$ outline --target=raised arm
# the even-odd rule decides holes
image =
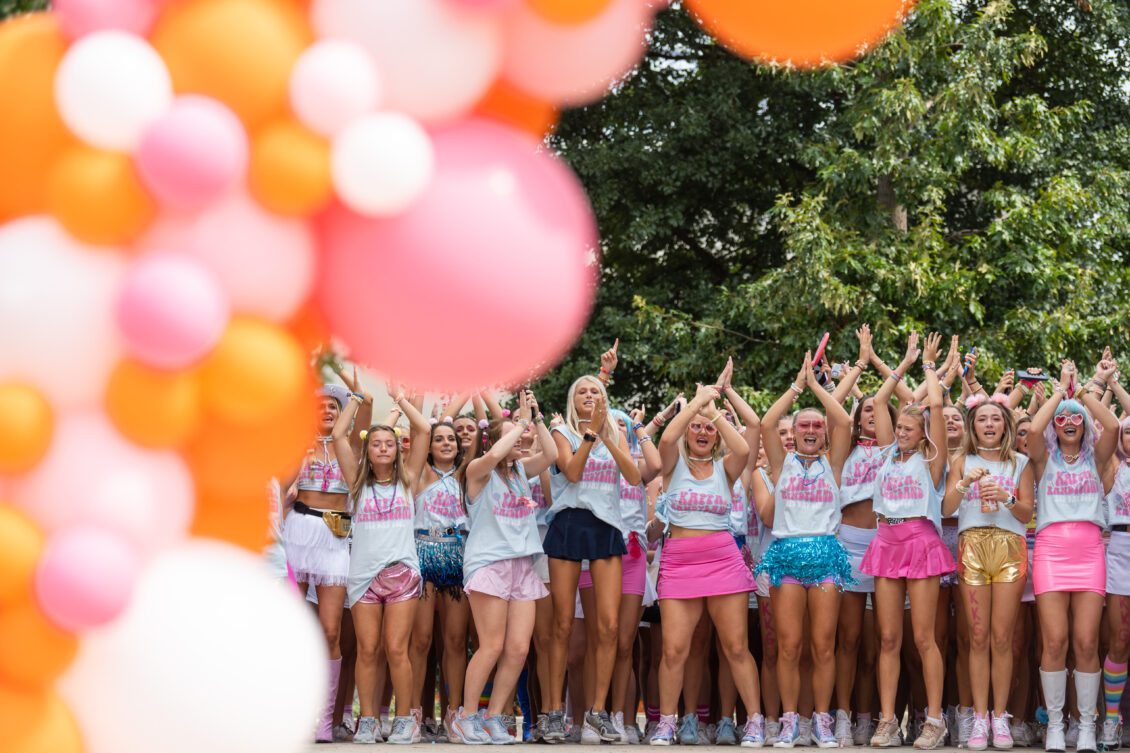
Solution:
[[[600,434],[607,419],[607,408],[602,395],[597,394],[588,430],[582,438],[575,453],[568,438],[559,432],[551,434],[558,452],[556,464],[568,481],[572,483],[578,483],[582,478],[584,468],[595,440]]]
[[[889,401],[892,394],[897,397],[900,405],[904,405],[914,402],[913,392],[901,381],[902,377],[905,372],[899,372],[897,378],[892,385],[891,390],[888,394],[887,400]],[[884,384],[890,379],[892,374],[896,371],[887,366],[872,349],[871,354],[871,363],[884,380]]]
[[[493,420],[498,421],[505,420],[507,416],[491,390],[485,390],[480,393],[483,401],[489,410],[490,416]]]
[[[1130,415],[1130,393],[1120,384],[1120,373],[1116,370],[1115,374],[1109,380],[1108,384],[1118,401],[1124,416]]]
[[[349,439],[352,447],[359,451],[361,445],[360,432],[370,425],[372,418],[373,396],[364,389],[359,378],[357,367],[353,365],[351,377],[347,377],[343,368],[335,372],[352,394],[361,396],[362,401],[355,417]]]
[[[936,359],[938,355],[941,337],[938,333],[933,333],[927,337],[923,355],[923,366],[927,388],[927,403],[929,407],[929,423],[927,430],[936,451],[933,458],[928,458],[932,479],[935,486],[941,483],[944,476],[948,460],[946,432],[943,411],[944,401],[941,386],[936,373]]]
[[[815,375],[806,356],[806,380],[807,386],[824,408],[830,430],[829,457],[838,484],[843,465],[851,451],[851,418],[835,396],[822,389],[816,380]]]
[[[618,348],[619,340],[616,338],[611,348],[602,354],[598,378],[606,388],[610,385],[613,372],[618,364]]]
[[[842,406],[851,395],[852,391],[866,367],[870,359],[871,343],[872,338],[870,329],[868,324],[863,324],[857,332],[857,336],[859,343],[859,352],[857,361],[840,382],[832,393],[832,397]]]
[[[340,469],[347,484],[352,487],[359,473],[358,455],[354,451],[350,441],[351,427],[363,398],[351,396],[342,410],[332,430],[331,436]],[[359,452],[367,451],[363,444]]]
[[[1104,427],[1094,446],[1095,459],[1100,470],[1109,462],[1121,438],[1120,428],[1118,420],[1108,407],[1102,403],[1096,393],[1102,395],[1117,367],[1114,361],[1104,357],[1098,365],[1094,376],[1082,392],[1082,400],[1094,419]]]
[[[544,422],[544,417],[541,413],[533,391],[527,390],[519,394],[519,400],[525,400],[528,412],[532,419],[537,434],[539,451],[537,454],[523,460],[523,465],[528,477],[538,476],[557,461],[557,448],[549,431]]]
[[[629,415],[632,423],[631,431],[636,435],[642,457],[638,461],[637,466],[640,470],[642,483],[649,484],[659,473],[662,466],[662,461],[650,431],[652,423],[643,424],[646,417],[645,407],[641,407],[631,411]]]
[[[906,351],[903,358],[893,371],[876,358],[877,366],[881,373],[885,373],[885,378],[874,399],[875,408],[874,412],[875,422],[876,441],[881,446],[891,445],[894,441],[894,429],[887,406],[893,393],[900,387],[910,396],[910,392],[902,383],[902,379],[909,367],[918,358],[918,335],[917,331],[912,331],[908,338]]]
[[[679,458],[678,443],[680,438],[684,436],[691,421],[703,408],[718,398],[718,391],[712,386],[704,386],[700,385],[693,400],[673,418],[668,427],[661,437],[659,444],[659,451],[661,459],[661,473],[667,477],[674,469]]]
[[[806,370],[808,363],[808,355],[793,381],[788,388],[766,413],[761,424],[761,441],[765,449],[769,467],[769,476],[775,480],[780,474],[786,455],[786,451],[777,430],[778,423],[785,417],[798,397],[803,393],[807,383]]]
[[[389,384],[389,396],[404,415],[408,418],[412,440],[409,452],[404,461],[405,471],[415,484],[424,466],[429,449],[429,440],[431,429],[431,424],[413,401],[406,396],[403,386],[394,389]]]
[[[463,407],[471,397],[469,393],[460,393],[453,396],[451,400],[446,407],[441,417],[441,421],[445,418],[449,418],[454,419],[459,415]]]
[[[616,433],[616,441],[613,440],[612,423],[606,416],[598,433],[606,447],[616,463],[619,470],[625,481],[632,486],[638,485],[641,481],[641,473],[635,461],[631,456],[626,436]],[[603,412],[607,413],[607,406]]]
[[[746,466],[751,468],[758,456],[761,442],[761,422],[755,411],[744,399],[739,392],[734,389],[730,383],[725,386],[725,396],[733,407],[737,417],[745,426],[744,438],[749,450],[749,455]]]

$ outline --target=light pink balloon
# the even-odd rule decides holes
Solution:
[[[574,341],[586,321],[595,293],[597,241],[595,222],[582,187],[569,169],[525,134],[485,120],[472,120],[434,133],[436,161],[434,177],[425,192],[404,214],[385,220],[363,218],[337,206],[324,221],[325,259],[318,297],[332,329],[345,340],[355,357],[383,372],[423,390],[459,391],[494,384],[515,384],[551,367]]]
[[[211,351],[222,335],[229,319],[229,306],[223,291],[210,271],[197,259],[177,254],[159,254],[137,260],[127,271],[116,309],[117,320],[128,351],[140,361],[153,367],[173,370],[188,367],[198,362]]]
[[[106,30],[119,30],[145,36],[156,17],[162,0],[54,0],[51,4],[54,12],[59,18],[62,29],[68,36],[75,38],[94,32]]]
[[[400,111],[428,124],[451,121],[468,112],[487,90],[497,76],[502,56],[500,20],[489,14],[465,11],[444,0],[314,0],[310,10],[311,23],[319,37],[346,39],[359,43],[372,55],[380,74],[384,93],[383,106]]]
[[[146,557],[174,544],[186,537],[193,514],[195,494],[191,473],[177,453],[143,449],[125,440],[100,411],[64,415],[57,423],[55,436],[46,456],[33,470],[12,480],[9,490],[13,504],[26,512],[46,531],[50,533],[81,524],[93,524],[125,535]]]
[[[509,16],[505,26],[503,77],[519,88],[534,96],[560,105],[573,106],[590,103],[603,97],[611,84],[632,70],[646,52],[646,36],[652,26],[654,10],[641,0],[613,0],[603,12],[584,24],[564,26],[552,23],[527,7],[522,7]]]
[[[380,100],[380,82],[379,75],[371,55],[358,43],[340,39],[329,39],[316,42],[304,51],[295,64],[289,82],[289,94],[291,106],[296,116],[304,125],[325,136],[333,136],[357,118],[374,110]]]
[[[176,99],[169,111],[146,130],[136,153],[135,162],[142,180],[159,201],[176,210],[196,210],[234,186],[245,173],[248,160],[248,140],[240,120],[228,107],[209,97],[190,95]]]
[[[520,0],[445,0],[452,6],[463,10],[489,12],[496,12],[509,9],[517,4]]]
[[[38,603],[46,616],[60,627],[73,633],[108,623],[120,614],[129,603],[141,564],[141,557],[129,540],[114,531],[92,526],[79,526],[58,532],[49,538],[37,567],[34,587]]]

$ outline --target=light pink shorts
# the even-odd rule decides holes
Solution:
[[[373,579],[368,588],[358,602],[366,604],[381,604],[386,605],[414,599],[420,597],[422,581],[419,573],[403,563],[398,563],[382,569]]]
[[[492,596],[508,601],[533,601],[546,597],[549,593],[537,572],[532,556],[516,558],[498,561],[481,567],[474,572],[464,586],[464,591],[468,593],[478,593]]]
[[[699,537],[668,538],[664,543],[660,564],[657,588],[659,599],[688,599],[756,591],[756,583],[732,535],[727,530]]]
[[[647,570],[647,561],[645,553],[641,550],[638,557],[633,557],[629,554],[623,555],[621,559],[622,565],[622,594],[626,594],[644,596]],[[577,588],[584,589],[593,587],[592,579],[590,570],[581,570]]]

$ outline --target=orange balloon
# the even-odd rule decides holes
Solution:
[[[219,343],[201,367],[200,374],[205,406],[211,416],[237,425],[256,426],[275,419],[281,410],[292,405],[309,390],[310,378],[308,360],[297,340],[283,328],[265,321],[246,317],[233,317]]]
[[[558,112],[552,104],[531,96],[501,79],[495,82],[478,103],[474,110],[475,114],[499,121],[529,133],[542,140],[556,125],[558,118]]]
[[[330,340],[331,334],[328,324],[313,298],[306,302],[285,325],[288,331],[296,337],[304,351],[310,352]]]
[[[256,136],[252,145],[249,180],[252,193],[263,207],[280,214],[305,216],[312,214],[327,206],[333,197],[330,146],[326,140],[295,122],[288,120],[271,124]]]
[[[152,44],[165,60],[177,93],[198,93],[215,97],[229,106],[251,130],[286,113],[289,75],[293,64],[313,37],[299,4],[274,0],[196,0],[171,5],[161,16],[151,34]]]
[[[536,13],[550,22],[563,25],[580,24],[590,20],[605,10],[612,0],[526,0],[526,4]]]
[[[113,371],[107,385],[106,400],[106,412],[118,430],[125,436],[139,445],[158,448],[179,447],[186,443],[198,428],[202,419],[202,409],[199,385],[195,373],[191,371],[170,372],[151,368],[135,361],[122,360]]]
[[[17,603],[27,601],[31,595],[31,586],[37,563],[43,548],[44,536],[36,525],[22,512],[8,505],[0,504],[0,574],[0,613]]]
[[[270,422],[251,427],[234,425],[218,420],[211,421],[186,449],[185,454],[194,476],[198,496],[192,528],[193,535],[223,539],[257,552],[262,550],[267,534],[266,488],[271,476],[287,478],[295,472],[310,441],[315,418],[314,384],[310,381],[304,394],[291,405],[283,407]]]
[[[54,100],[54,79],[56,70],[66,50],[67,42],[59,30],[55,16],[44,13],[19,16],[0,24],[0,102],[6,103],[0,122],[0,200],[0,218],[43,212],[46,208],[47,177],[50,165],[72,140],[56,108]]]
[[[768,0],[687,0],[687,7],[702,26],[732,51],[748,59],[766,62],[791,63],[797,67],[808,68],[849,60],[858,56],[862,48],[876,44],[901,23],[914,5],[914,0],[797,0],[785,3]]]
[[[47,451],[52,439],[54,421],[51,407],[43,396],[33,387],[18,383],[0,383],[0,474],[14,474],[28,470],[37,464]]]
[[[0,612],[0,677],[15,685],[31,688],[47,688],[71,664],[78,650],[78,640],[76,636],[62,630],[44,616],[34,604],[28,602]]]
[[[89,243],[103,245],[125,244],[137,237],[155,217],[156,207],[136,173],[129,155],[101,150],[87,146],[75,146],[63,154],[52,168],[47,190],[49,210],[74,237]]]
[[[82,753],[83,745],[80,731],[75,719],[61,698],[53,692],[45,690],[34,691],[5,686],[0,682],[0,738],[3,742],[4,753]]]

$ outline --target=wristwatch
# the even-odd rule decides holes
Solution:
[[[1017,501],[1014,494],[1010,494],[1008,498],[1003,502],[1004,507],[1008,509],[1012,509],[1015,505]]]
[[[591,443],[595,443],[597,439],[597,435],[593,433],[589,432],[585,432],[583,435],[583,440]]]

